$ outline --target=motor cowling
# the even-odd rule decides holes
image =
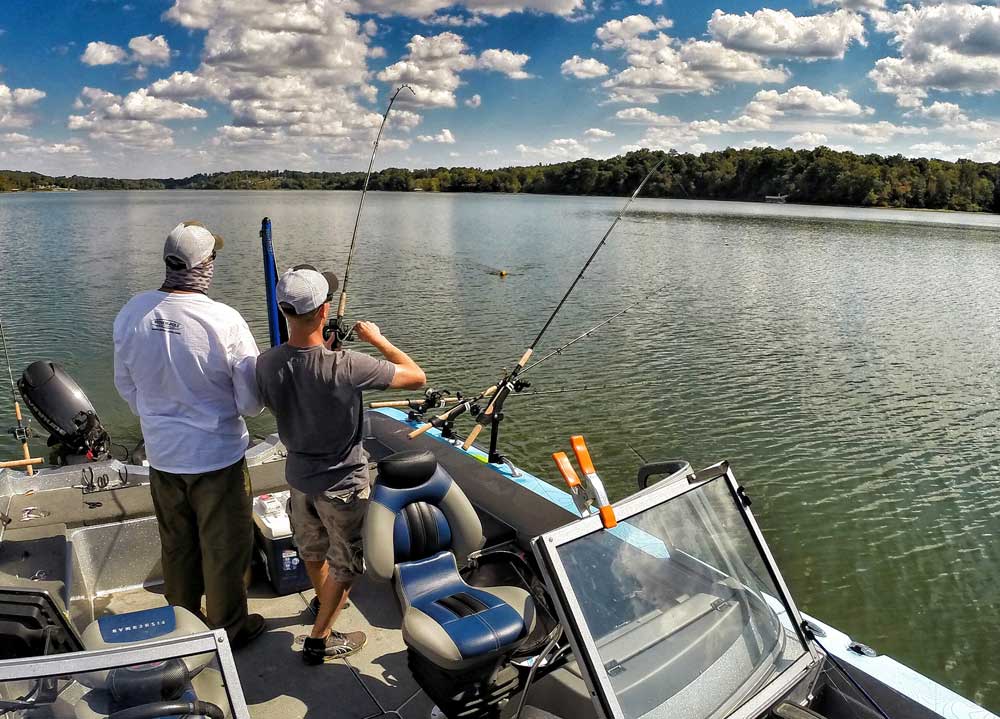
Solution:
[[[103,427],[94,407],[80,386],[68,374],[60,364],[44,360],[34,362],[25,369],[17,384],[20,393],[26,405],[42,427],[50,434],[48,445],[54,448],[59,464],[73,464],[110,458],[110,437]]]

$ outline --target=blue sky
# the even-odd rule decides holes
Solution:
[[[0,168],[118,176],[176,176],[236,168],[361,169],[389,95],[402,81],[414,86],[415,95],[399,97],[378,164],[413,167],[448,165],[496,166],[611,156],[640,146],[696,152],[733,146],[830,147],[888,154],[1000,161],[1000,10],[995,1],[798,0],[774,3],[575,0],[317,0],[65,0],[5,0],[0,30]]]

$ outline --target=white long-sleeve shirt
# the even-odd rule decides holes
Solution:
[[[114,323],[115,386],[140,420],[149,465],[164,472],[183,474],[213,471],[234,464],[243,456],[249,444],[249,433],[241,415],[256,416],[264,409],[256,388],[255,365],[259,351],[247,324],[237,311],[200,293],[173,293],[153,291],[137,294],[120,311]]]

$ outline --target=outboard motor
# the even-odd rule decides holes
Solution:
[[[20,393],[29,409],[44,429],[50,433],[48,445],[54,449],[57,464],[63,465],[110,459],[110,437],[103,427],[92,404],[80,387],[59,364],[49,361],[36,361],[26,368],[17,384]]]

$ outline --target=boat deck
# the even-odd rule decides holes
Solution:
[[[277,597],[267,583],[258,581],[250,588],[249,610],[263,615],[267,624],[267,632],[245,648],[234,652],[243,690],[250,713],[256,719],[274,718],[293,719],[336,716],[345,719],[366,719],[397,710],[402,719],[427,719],[433,704],[417,687],[407,668],[405,648],[399,628],[400,616],[395,597],[390,587],[362,579],[355,587],[336,624],[341,630],[362,630],[368,635],[368,643],[358,654],[345,660],[335,660],[320,666],[306,666],[299,657],[300,639],[310,631],[313,617],[307,606],[313,595],[312,591]],[[98,612],[117,614],[166,605],[160,586],[115,594],[107,603],[94,606]]]

